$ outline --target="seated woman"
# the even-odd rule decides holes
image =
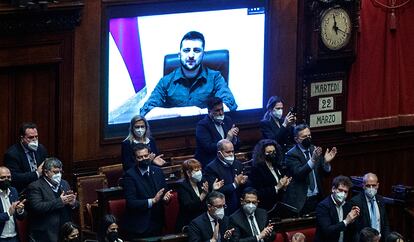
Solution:
[[[79,242],[83,241],[81,240],[79,231],[78,226],[71,222],[67,222],[63,224],[60,230],[59,237],[59,241],[62,242]]]
[[[190,159],[183,162],[182,167],[184,178],[178,185],[177,190],[179,202],[179,213],[177,221],[176,230],[178,232],[182,232],[183,227],[187,225],[195,218],[207,210],[205,200],[206,197],[209,192],[209,186],[207,181],[203,181],[203,179],[201,163],[195,159]],[[224,181],[218,181],[216,180],[213,185],[213,190],[220,189],[224,185]]]
[[[249,178],[253,186],[258,192],[260,203],[258,205],[267,210],[270,210],[276,202],[281,200],[281,196],[292,179],[285,176],[286,170],[282,165],[283,155],[281,148],[274,140],[264,139],[258,142],[255,147],[253,153],[253,158],[251,172]]]
[[[295,125],[296,119],[295,114],[289,111],[283,119],[283,101],[280,97],[276,96],[272,96],[268,101],[266,108],[267,110],[263,118],[260,122],[260,131],[261,129],[263,139],[271,139],[276,141],[282,148],[283,152],[287,152],[294,145],[293,134],[293,126]]]
[[[108,214],[104,216],[100,229],[98,233],[98,241],[101,242],[122,242],[122,241],[119,237],[118,231],[119,229],[116,219],[113,215],[109,214]]]
[[[154,164],[161,166],[165,164],[165,162],[162,158],[163,155],[156,156],[158,152],[155,141],[150,134],[150,130],[149,125],[146,119],[142,116],[136,115],[131,119],[129,129],[129,133],[125,140],[122,143],[121,151],[122,153],[122,162],[124,171],[126,171],[130,168],[136,165],[136,163],[132,148],[134,144],[141,143],[146,144],[149,148],[152,153],[151,154]]]

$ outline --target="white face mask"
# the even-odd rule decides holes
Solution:
[[[227,157],[223,155],[224,154],[220,151],[221,154],[223,158],[225,163],[229,165],[232,165],[234,161],[234,155],[230,156],[227,156]]]
[[[202,173],[200,169],[199,171],[197,171],[193,172],[191,176],[195,182],[200,182],[202,179]]]
[[[365,193],[367,197],[371,199],[374,198],[377,193],[377,188],[365,188]]]
[[[134,130],[134,134],[138,137],[140,138],[144,136],[146,129],[144,128],[135,128]]]
[[[255,204],[251,203],[248,203],[243,205],[243,210],[247,215],[251,215],[254,214],[255,211],[257,207]]]
[[[27,144],[27,145],[29,149],[33,151],[37,151],[38,145],[38,140],[34,140],[30,142]]]
[[[215,215],[216,219],[220,219],[219,220],[223,219],[224,215],[225,215],[224,208],[218,208],[217,210],[216,208]]]
[[[59,185],[61,181],[62,175],[61,173],[57,173],[59,174],[54,174],[51,178],[51,180],[57,184],[58,185]]]
[[[272,111],[273,116],[277,118],[278,119],[280,119],[281,118],[283,114],[283,110],[281,109],[277,109]]]
[[[217,123],[222,123],[224,119],[224,113],[223,115],[213,116],[214,121],[219,122]]]
[[[345,193],[346,192],[335,192],[334,195],[335,200],[341,204],[344,202],[347,196]]]

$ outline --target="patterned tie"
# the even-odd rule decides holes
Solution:
[[[371,211],[370,217],[371,219],[371,227],[375,229],[380,232],[380,229],[377,215],[376,211],[375,200],[374,198],[372,199],[370,199]]]
[[[308,176],[309,184],[309,189],[312,191],[314,191],[315,187],[314,173],[313,168],[312,170],[309,174]],[[305,153],[306,160],[308,161],[310,158],[310,153],[307,149],[304,153]]]
[[[249,221],[250,219],[253,235],[253,236],[257,236],[259,234],[258,232],[255,224],[253,215],[250,215],[249,217]]]
[[[37,170],[37,166],[34,152],[32,151],[27,154],[29,154],[29,158],[30,168],[32,172]]]

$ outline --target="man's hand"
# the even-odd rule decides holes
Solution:
[[[173,196],[172,191],[173,190],[170,190],[168,191],[164,194],[163,199],[164,202],[168,202],[172,197]]]
[[[72,205],[74,204],[74,200],[76,200],[76,194],[75,194],[71,191],[67,191],[69,192],[62,192],[61,196],[60,194],[61,201],[62,199],[63,204],[67,205],[68,204]]]
[[[332,161],[335,157],[337,153],[337,151],[336,147],[334,147],[330,150],[327,148],[324,156],[325,162],[328,163]]]
[[[230,239],[233,234],[233,233],[235,230],[235,228],[231,228],[231,229],[225,231],[224,235],[224,239]]]
[[[224,180],[220,180],[220,182],[217,177],[213,183],[213,190],[219,190],[223,185],[224,187]]]
[[[238,186],[246,183],[247,181],[248,176],[244,175],[242,174],[244,173],[240,173],[240,174],[235,176],[234,181],[234,183]]]
[[[271,235],[271,234],[273,230],[273,226],[274,225],[270,224],[262,230],[258,237],[259,240],[263,239]]]
[[[283,126],[286,127],[292,126],[296,121],[296,116],[290,112],[286,115],[286,116],[283,123]]]
[[[38,173],[36,174],[40,174],[40,177],[43,173],[41,172],[43,172],[43,168],[44,162],[42,162],[37,168],[36,172]]]
[[[157,156],[156,157],[154,153],[153,163],[157,165],[158,166],[163,166],[166,162],[162,157],[165,155],[161,154]],[[153,154],[152,152],[151,154]]]
[[[234,125],[236,124],[233,124],[231,129],[228,131],[226,139],[230,141],[232,141],[234,137],[237,137],[239,132],[239,128]]]
[[[26,199],[21,200],[23,201],[17,201],[17,203],[15,207],[15,209],[19,215],[20,214],[22,213],[24,208],[24,204],[26,201]]]
[[[347,215],[345,219],[347,225],[348,224],[349,224],[355,221],[356,219],[360,214],[360,208],[356,206],[353,206],[351,210]]]
[[[160,189],[157,193],[153,199],[152,197],[152,203],[154,204],[158,202],[161,198],[161,197],[163,194],[165,189],[163,188],[161,189]]]
[[[322,148],[320,147],[315,147],[314,151],[313,151],[311,159],[314,164],[316,164],[318,161],[322,153]]]

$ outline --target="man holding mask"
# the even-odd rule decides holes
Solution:
[[[225,214],[228,215],[232,214],[239,206],[239,201],[240,194],[244,187],[247,182],[247,176],[242,173],[244,168],[240,161],[235,160],[234,153],[234,148],[232,142],[226,139],[221,139],[217,144],[217,154],[215,159],[209,163],[205,169],[205,175],[206,179],[209,183],[209,187],[213,187],[213,183],[217,180],[219,181],[223,180],[224,184],[218,191],[224,194],[226,198],[227,204],[227,209],[225,210]]]
[[[163,202],[169,202],[171,196],[171,190],[167,191],[167,187],[164,175],[160,168],[152,165],[152,162],[148,148],[145,144],[139,143],[134,146],[133,149],[136,160],[136,166],[132,167],[126,171],[124,178],[124,189],[126,201],[126,212],[124,222],[124,227],[127,232],[128,239],[131,240],[138,238],[157,236],[161,235],[162,230],[164,223],[164,209]]]
[[[38,133],[36,124],[32,123],[23,123],[19,130],[19,136],[20,142],[15,144],[8,149],[4,156],[4,165],[10,169],[12,177],[12,185],[20,192],[28,186],[32,182],[37,180],[42,174],[43,161],[49,156],[44,146],[39,143]]]
[[[312,145],[311,132],[308,126],[304,124],[299,124],[294,129],[294,137],[296,145],[287,152],[285,156],[285,162],[288,169],[288,175],[292,176],[292,181],[288,187],[284,199],[286,203],[298,209],[299,213],[302,215],[313,213],[318,202],[322,196],[322,179],[324,175],[328,175],[331,171],[331,161],[335,158],[337,151],[334,146],[331,150],[326,148],[326,152],[323,155],[322,148]]]

